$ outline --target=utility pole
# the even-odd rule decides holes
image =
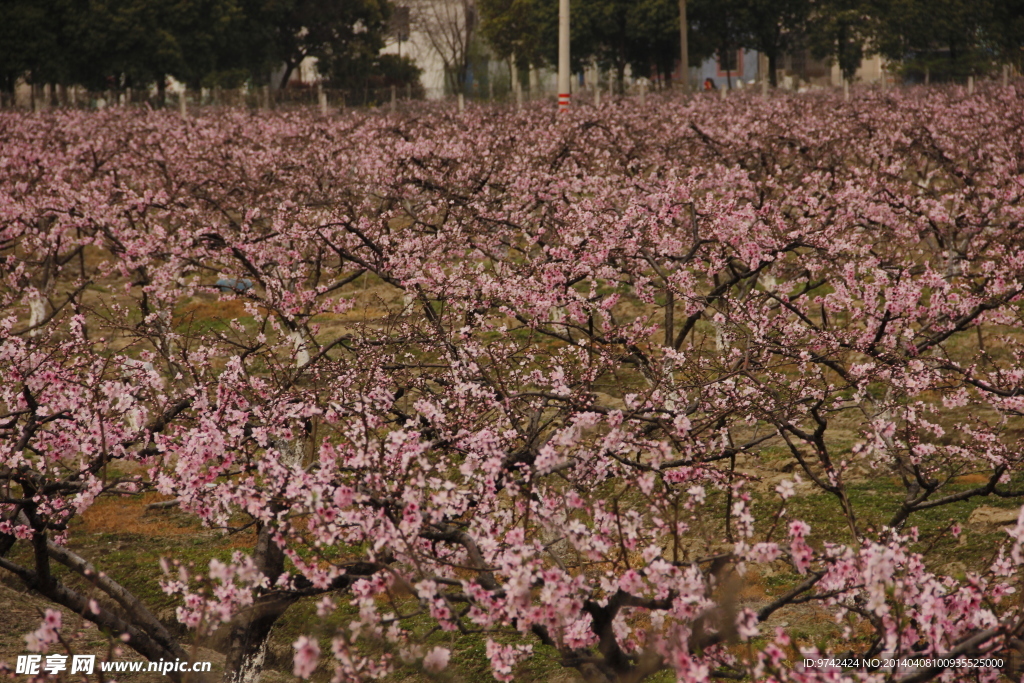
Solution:
[[[680,68],[683,92],[690,93],[688,45],[687,0],[679,0],[680,25],[681,55]]]
[[[570,98],[570,0],[559,0],[559,44],[558,67],[558,89],[559,111],[568,111]]]

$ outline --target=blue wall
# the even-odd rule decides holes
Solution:
[[[716,87],[720,88],[726,85],[727,79],[725,72],[719,71],[717,55],[704,62],[694,70],[696,74],[695,85],[702,89],[705,79],[710,78],[715,82]],[[758,52],[751,50],[743,50],[739,71],[732,71],[733,87],[736,87],[736,78],[741,77],[744,82],[744,88],[751,81],[757,78],[757,72]]]

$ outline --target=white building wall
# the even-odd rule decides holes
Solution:
[[[880,84],[882,79],[886,74],[885,68],[886,64],[885,60],[879,55],[875,55],[864,59],[854,78],[854,83],[869,84]],[[830,76],[832,85],[837,87],[842,85],[842,76],[838,63],[833,63]],[[892,76],[889,76],[889,84],[893,83]]]

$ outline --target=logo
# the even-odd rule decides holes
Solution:
[[[41,673],[57,674],[68,670],[68,655],[55,654],[46,656],[40,655],[19,655],[16,664],[16,674],[37,675]],[[92,674],[95,666],[96,655],[71,655],[70,670],[71,674],[79,673]]]

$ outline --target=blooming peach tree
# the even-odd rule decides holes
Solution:
[[[1020,498],[1024,386],[1021,294],[1024,289],[1024,105],[1010,87],[968,98],[954,90],[869,96],[844,105],[831,97],[663,101],[640,113],[624,102],[552,118],[547,110],[352,114],[329,120],[302,115],[229,113],[184,121],[156,112],[3,114],[0,123],[0,568],[39,595],[110,631],[148,659],[189,659],[189,640],[225,632],[225,680],[257,681],[273,626],[294,603],[311,600],[330,630],[313,625],[292,645],[294,674],[305,678],[325,664],[337,681],[371,680],[411,666],[438,676],[463,640],[481,640],[495,679],[511,681],[530,658],[550,657],[591,681],[639,681],[667,669],[680,680],[841,681],[999,680],[1019,663],[1024,516],[959,568],[946,556],[978,531],[967,522],[978,501]],[[98,498],[156,491],[210,527],[250,532],[252,547],[201,567],[165,557],[160,585],[180,600],[175,616],[193,635],[182,636],[92,559],[68,548],[78,520]],[[189,303],[219,298],[245,313],[214,326],[189,317]],[[33,649],[59,648],[60,612],[54,610],[27,641]],[[811,614],[835,624],[832,637],[813,639],[791,626]]]

